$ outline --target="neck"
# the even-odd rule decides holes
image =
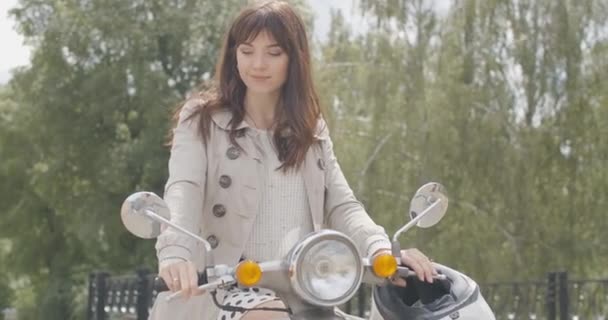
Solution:
[[[258,128],[259,129],[269,129],[274,123],[275,111],[277,107],[279,99],[279,93],[267,94],[256,94],[248,90],[245,96],[244,105],[246,113],[246,118],[249,117],[248,121],[250,125]]]

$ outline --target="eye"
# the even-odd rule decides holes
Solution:
[[[238,52],[244,55],[248,55],[252,54],[254,50],[253,49],[250,45],[244,44],[242,44],[237,47]]]
[[[271,51],[268,53],[272,56],[276,56],[275,57],[282,55],[284,53],[280,50],[274,50],[276,51]]]

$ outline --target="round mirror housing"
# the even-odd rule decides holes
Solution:
[[[433,182],[421,186],[414,196],[411,201],[409,213],[411,219],[415,218],[424,211],[439,200],[441,201],[432,208],[417,222],[416,226],[423,228],[428,228],[435,225],[442,219],[446,212],[448,207],[448,200],[445,189],[441,184]]]
[[[162,223],[154,219],[154,217],[146,212],[148,210],[167,220],[170,220],[170,212],[168,207],[164,200],[157,195],[151,192],[138,192],[129,196],[123,203],[121,210],[121,217],[123,224],[129,232],[138,237],[146,239],[156,238],[160,235]]]

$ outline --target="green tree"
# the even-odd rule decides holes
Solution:
[[[374,217],[393,231],[403,222],[410,196],[424,181],[437,180],[447,186],[451,202],[449,213],[441,224],[429,231],[415,231],[403,240],[410,245],[418,246],[435,258],[461,269],[482,281],[512,279],[514,269],[520,278],[536,278],[553,269],[568,269],[581,276],[600,275],[598,267],[607,255],[604,247],[591,245],[605,238],[602,208],[608,193],[605,164],[607,151],[605,74],[607,57],[606,8],[600,1],[455,1],[448,12],[442,12],[424,0],[360,1],[360,9],[370,21],[369,29],[361,35],[353,35],[341,16],[335,15],[328,43],[324,46],[319,78],[323,84],[323,96],[334,121],[334,134],[348,177]]]
[[[7,151],[11,142],[7,130],[11,121],[10,116],[16,108],[16,104],[9,99],[9,93],[6,87],[0,85],[0,150]],[[14,293],[10,283],[11,277],[10,268],[5,262],[0,265],[0,312],[6,308],[13,306],[13,298]],[[0,262],[9,261],[7,255],[11,248],[11,243],[9,240],[0,238]],[[3,156],[0,165],[0,179],[5,181],[11,177],[10,171],[12,164],[6,161]],[[0,187],[0,192],[4,194],[10,194],[10,188],[4,188],[4,184]],[[0,210],[5,209],[0,203]],[[4,316],[0,313],[0,319]]]

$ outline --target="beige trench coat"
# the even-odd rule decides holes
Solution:
[[[174,138],[169,163],[169,178],[166,184],[164,198],[172,212],[171,220],[208,240],[214,248],[213,257],[216,264],[235,265],[241,256],[250,233],[257,213],[260,164],[263,160],[254,144],[254,138],[258,131],[250,129],[245,121],[239,127],[241,133],[237,139],[244,152],[232,146],[228,138],[229,123],[231,119],[230,111],[221,111],[213,114],[209,140],[206,147],[197,131],[198,118],[186,120],[200,101],[191,100],[182,109],[177,126],[174,130]],[[305,186],[311,211],[314,230],[329,228],[343,232],[353,239],[362,254],[368,256],[382,248],[390,248],[390,243],[383,229],[371,220],[361,203],[356,199],[341,170],[334,154],[331,140],[324,121],[319,120],[316,137],[318,141],[308,151],[302,167]],[[208,294],[186,300],[179,299],[167,304],[162,293],[156,301],[151,314],[151,319],[182,319],[211,320],[216,318],[218,311]],[[204,246],[189,238],[170,229],[165,229],[157,241],[156,246],[160,267],[181,260],[190,260],[195,262],[200,271],[205,265],[203,250]]]

